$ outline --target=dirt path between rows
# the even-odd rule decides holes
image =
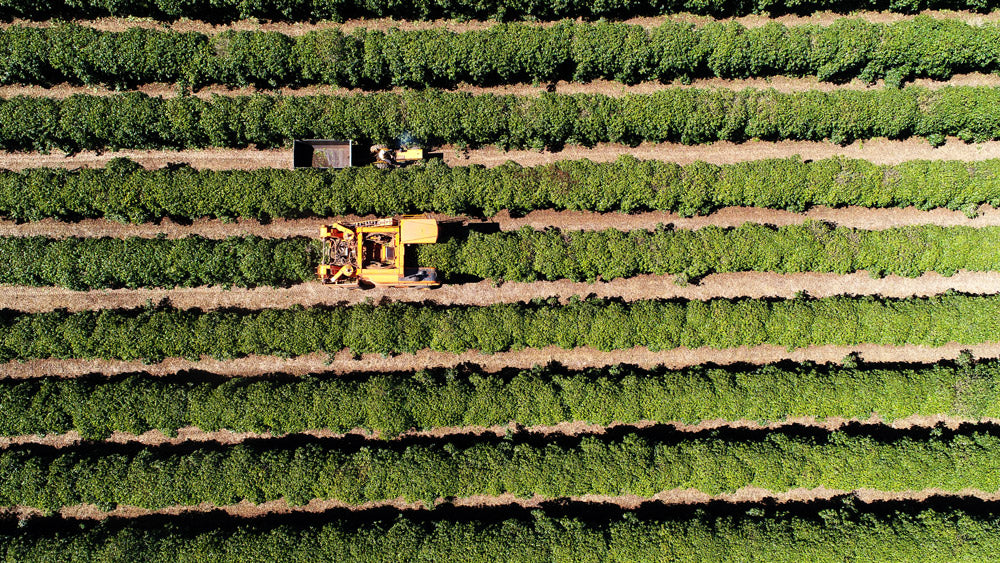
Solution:
[[[593,424],[582,421],[568,421],[552,425],[524,427],[513,422],[507,425],[447,427],[439,427],[427,430],[413,429],[395,436],[383,436],[359,428],[347,433],[336,433],[328,430],[314,429],[295,434],[327,439],[339,439],[347,436],[363,438],[378,443],[385,441],[399,442],[414,438],[446,438],[469,435],[503,437],[511,435],[530,435],[547,437],[564,436],[605,435],[609,430],[639,429],[657,426],[668,426],[675,431],[692,433],[721,428],[741,428],[753,430],[777,430],[790,427],[807,427],[833,431],[852,425],[884,426],[895,429],[928,428],[943,426],[954,430],[964,425],[987,424],[999,424],[1000,418],[970,419],[944,415],[913,415],[887,422],[876,415],[866,419],[835,417],[824,419],[798,416],[764,424],[749,419],[720,419],[706,420],[696,424],[688,424],[673,422],[664,424],[648,420],[632,423]],[[288,435],[276,435],[271,433],[235,432],[227,430],[206,431],[191,426],[178,429],[176,436],[171,437],[155,429],[138,435],[116,431],[108,438],[99,442],[121,444],[138,444],[146,446],[178,445],[184,443],[210,443],[224,445],[238,444],[248,440],[280,438]],[[74,447],[91,443],[74,430],[63,434],[10,436],[0,438],[0,449],[29,444],[36,444],[59,448]]]
[[[617,144],[603,143],[593,147],[569,146],[559,151],[516,150],[506,151],[492,146],[464,151],[451,146],[438,147],[430,152],[440,153],[444,162],[452,166],[483,165],[491,168],[512,160],[524,166],[538,166],[564,160],[588,159],[598,162],[610,162],[625,154],[641,159],[669,161],[684,164],[700,161],[716,164],[728,164],[761,159],[799,157],[814,160],[839,156],[868,160],[877,164],[897,164],[911,160],[951,160],[980,161],[1000,158],[1000,141],[970,144],[952,137],[942,147],[933,147],[921,137],[902,140],[872,139],[841,146],[826,142],[800,141],[750,141],[742,143],[722,142],[700,145],[685,145],[670,143],[643,143],[635,147]],[[112,158],[127,157],[148,168],[158,168],[177,163],[187,163],[198,169],[224,170],[228,169],[291,168],[291,149],[235,149],[215,148],[172,151],[167,150],[151,151],[129,150],[103,152],[83,151],[70,156],[55,153],[45,154],[33,152],[21,153],[0,152],[0,168],[15,170],[42,167],[86,168],[103,167]]]
[[[225,24],[213,24],[196,20],[183,19],[172,22],[157,22],[147,18],[126,18],[107,17],[89,20],[73,20],[77,24],[105,31],[123,31],[133,27],[214,34],[229,30],[256,31],[274,31],[293,36],[299,36],[311,31],[326,29],[338,29],[346,33],[358,28],[390,30],[448,29],[457,32],[484,29],[495,26],[499,22],[475,20],[462,22],[455,20],[410,21],[382,18],[349,20],[342,23],[328,22],[261,22],[254,20],[243,20]],[[823,11],[806,16],[784,15],[772,18],[765,15],[753,15],[731,18],[716,18],[685,13],[656,17],[639,17],[621,20],[625,23],[650,28],[657,27],[668,21],[686,22],[701,26],[718,21],[735,21],[749,28],[761,27],[772,21],[788,26],[807,25],[818,25],[827,26],[844,17],[863,19],[872,23],[891,23],[912,19],[913,15],[888,12],[854,11],[846,14]],[[941,19],[956,20],[976,25],[1000,22],[1000,14],[996,11],[985,13],[958,11],[924,10],[921,14]],[[0,29],[16,25],[36,27],[50,27],[55,24],[55,20],[33,21],[16,19],[11,22],[0,23]],[[548,27],[556,22],[523,22],[533,26]]]
[[[961,212],[944,209],[925,211],[912,207],[879,209],[856,207],[833,208],[818,206],[801,213],[759,208],[737,207],[724,208],[705,216],[683,217],[671,212],[648,212],[631,214],[544,210],[534,211],[522,217],[513,217],[505,211],[485,220],[496,225],[503,231],[513,231],[526,227],[540,230],[551,227],[567,230],[651,230],[660,225],[671,225],[677,229],[699,229],[707,226],[736,227],[746,223],[764,224],[777,226],[798,225],[810,220],[821,221],[844,227],[871,230],[923,225],[983,227],[1000,227],[1000,209],[983,206],[976,217],[971,218]],[[211,219],[200,219],[184,225],[165,218],[158,223],[125,224],[103,219],[90,219],[73,222],[66,222],[50,219],[24,223],[0,219],[0,236],[46,236],[56,238],[76,237],[89,238],[106,237],[123,238],[132,237],[153,238],[162,235],[172,239],[195,235],[215,239],[253,235],[268,238],[317,237],[320,226],[334,222],[351,222],[376,217],[351,215],[340,217],[300,219],[277,219],[263,224],[253,218],[227,222]],[[440,214],[429,214],[441,221],[467,221],[474,224],[481,221]]]
[[[802,291],[814,297],[845,295],[873,295],[896,298],[937,295],[952,290],[972,294],[1000,294],[1000,272],[961,272],[949,277],[931,272],[916,278],[893,276],[874,279],[865,272],[842,275],[830,273],[779,274],[762,272],[713,273],[696,284],[678,285],[672,276],[647,275],[594,283],[561,281],[525,283],[506,282],[498,286],[492,282],[446,285],[434,290],[380,288],[362,291],[341,290],[316,283],[308,283],[285,288],[226,289],[218,287],[163,289],[123,289],[80,292],[54,287],[0,286],[0,308],[31,312],[41,312],[62,309],[73,311],[143,307],[148,303],[160,303],[166,300],[173,306],[181,309],[198,308],[204,310],[232,308],[253,309],[302,306],[356,304],[368,301],[433,302],[443,305],[487,305],[500,302],[511,303],[540,298],[556,297],[565,303],[571,296],[591,296],[603,298],[620,298],[626,301],[681,298],[703,300],[713,298],[791,298]]]
[[[369,353],[356,359],[345,349],[332,357],[319,353],[287,359],[271,356],[252,356],[231,360],[218,360],[205,357],[197,361],[173,358],[154,364],[146,364],[141,361],[50,359],[0,364],[0,377],[29,378],[44,376],[73,377],[91,374],[113,375],[140,372],[156,376],[169,376],[184,371],[196,370],[232,377],[266,375],[276,373],[299,375],[314,373],[331,373],[338,374],[417,370],[473,364],[490,373],[509,368],[526,369],[555,362],[573,370],[622,364],[650,368],[662,365],[671,369],[707,363],[724,365],[736,363],[764,364],[787,360],[798,362],[840,362],[850,353],[857,352],[864,361],[876,363],[897,362],[929,363],[958,358],[961,351],[968,350],[977,358],[1000,358],[1000,342],[969,345],[952,343],[937,347],[911,345],[889,346],[866,344],[855,346],[822,345],[791,350],[773,345],[724,349],[704,348],[681,348],[654,352],[640,347],[625,350],[601,351],[585,347],[567,350],[554,346],[488,355],[476,351],[454,354],[424,350],[412,355],[384,356]]]
[[[744,487],[732,493],[710,495],[695,489],[674,489],[663,491],[651,497],[643,497],[636,495],[588,495],[555,499],[538,495],[528,498],[521,498],[509,493],[493,496],[476,496],[436,501],[455,507],[512,507],[543,509],[550,503],[562,503],[566,501],[593,505],[576,509],[581,513],[606,511],[609,505],[630,511],[641,507],[681,505],[700,505],[716,502],[740,504],[754,504],[771,501],[781,504],[828,500],[846,496],[853,496],[863,503],[875,503],[883,501],[899,501],[924,502],[936,499],[951,499],[974,498],[990,502],[1000,501],[1000,493],[971,489],[952,491],[935,488],[916,491],[884,491],[869,489],[846,491],[820,487],[812,489],[798,488],[777,492],[751,487]],[[284,499],[257,504],[244,501],[234,505],[217,506],[206,503],[190,506],[177,506],[156,510],[151,510],[130,506],[121,506],[109,511],[103,511],[93,505],[79,505],[61,508],[57,513],[64,518],[78,520],[103,520],[109,518],[135,518],[152,515],[175,515],[211,513],[215,515],[242,518],[252,518],[280,514],[317,514],[334,510],[346,510],[360,512],[389,507],[400,511],[423,511],[429,508],[422,502],[409,502],[401,498],[391,500],[354,505],[337,500],[312,500],[304,506],[290,507]],[[2,511],[22,519],[42,516],[45,512],[29,507],[11,507]]]
[[[485,87],[460,84],[444,90],[476,94],[515,95],[525,97],[539,97],[543,92],[552,91],[562,94],[599,94],[614,97],[649,94],[665,89],[721,89],[738,91],[751,88],[762,90],[772,89],[786,93],[809,91],[860,90],[883,88],[885,83],[881,80],[871,84],[856,79],[844,84],[819,81],[816,77],[797,77],[776,76],[760,78],[740,79],[706,78],[693,80],[689,84],[648,82],[631,85],[605,80],[584,83],[561,81],[549,84],[519,84]],[[58,99],[80,94],[103,96],[115,95],[127,91],[136,91],[154,97],[170,98],[180,96],[180,90],[176,84],[158,83],[144,84],[130,89],[118,90],[100,86],[83,86],[63,83],[52,86],[26,85],[0,85],[0,98],[19,96],[44,97]],[[232,88],[221,85],[214,85],[200,88],[188,94],[203,99],[210,99],[214,96],[246,96],[261,92],[286,96],[313,96],[320,95],[343,96],[365,93],[366,90],[321,85],[278,89]],[[919,79],[906,83],[931,89],[938,89],[947,86],[1000,86],[1000,76],[993,74],[970,73],[956,75],[946,81]],[[385,91],[401,93],[404,88],[393,88]]]

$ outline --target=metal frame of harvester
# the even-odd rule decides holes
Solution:
[[[429,288],[439,286],[436,269],[406,265],[406,246],[413,244],[428,244],[436,242],[438,237],[438,225],[436,220],[425,216],[402,216],[347,224],[337,223],[321,227],[322,255],[316,274],[324,284],[353,288],[372,286],[411,288]]]

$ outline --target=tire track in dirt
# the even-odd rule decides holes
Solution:
[[[958,500],[972,498],[993,503],[1000,501],[1000,493],[971,489],[952,491],[935,488],[919,490],[891,491],[860,489],[849,491],[819,487],[812,489],[798,488],[777,492],[751,487],[744,487],[732,493],[712,495],[693,489],[673,489],[662,491],[650,497],[631,495],[612,496],[591,494],[574,497],[551,498],[538,495],[528,498],[521,498],[509,493],[493,496],[482,495],[451,499],[437,499],[437,503],[451,507],[543,509],[550,505],[575,504],[577,513],[604,512],[610,505],[627,511],[655,506],[704,505],[715,502],[723,502],[738,505],[754,505],[762,503],[792,504],[832,500],[845,497],[853,497],[866,505],[888,501],[926,503],[936,500]],[[303,506],[289,506],[284,499],[255,504],[245,501],[232,505],[218,506],[207,503],[189,506],[177,506],[156,510],[123,505],[107,512],[89,504],[64,507],[57,512],[60,517],[72,520],[132,519],[155,515],[212,514],[219,517],[254,518],[285,514],[311,514],[320,515],[325,512],[345,512],[358,516],[363,512],[389,508],[404,512],[432,512],[422,501],[409,502],[402,498],[354,505],[342,501],[313,499]],[[44,516],[46,512],[30,507],[6,507],[0,513],[23,519]]]
[[[567,210],[537,210],[522,216],[512,216],[507,210],[484,220],[433,213],[427,214],[442,222],[493,223],[502,231],[515,231],[527,226],[537,230],[553,227],[565,230],[652,230],[661,225],[670,225],[676,229],[698,229],[708,226],[731,228],[750,223],[778,226],[799,225],[811,220],[857,229],[878,230],[909,226],[934,225],[945,227],[1000,227],[1000,209],[984,206],[971,218],[961,212],[941,208],[925,211],[913,207],[899,208],[866,208],[854,206],[839,208],[818,206],[801,213],[774,209],[743,207],[723,208],[704,216],[682,217],[674,213],[657,211],[628,214],[616,212],[605,213]],[[252,235],[267,238],[317,237],[321,225],[337,222],[349,222],[377,218],[373,215],[362,216],[350,215],[339,217],[296,219],[275,219],[264,224],[254,219],[224,221],[213,219],[199,219],[187,224],[164,219],[157,223],[127,224],[104,219],[88,219],[71,222],[48,219],[23,223],[0,219],[0,236],[26,237],[31,236],[96,238],[101,237],[126,238],[131,237],[154,238],[164,234],[169,240],[195,235],[213,239]]]
[[[526,349],[489,355],[474,351],[457,354],[424,350],[417,353],[387,357],[376,354],[365,354],[356,359],[348,349],[331,356],[318,353],[287,359],[271,356],[251,356],[230,360],[219,360],[206,357],[196,361],[179,358],[170,358],[155,364],[132,361],[87,359],[45,359],[0,364],[0,377],[22,379],[48,376],[68,378],[100,373],[107,376],[140,372],[155,376],[171,376],[183,371],[197,370],[230,377],[257,376],[278,373],[297,375],[325,373],[344,374],[418,370],[474,364],[486,372],[497,372],[508,368],[527,369],[556,362],[571,370],[625,364],[646,368],[661,366],[679,368],[708,363],[723,365],[742,363],[758,365],[783,361],[840,363],[847,354],[856,353],[865,361],[875,363],[899,362],[928,363],[957,359],[960,353],[967,350],[977,358],[1000,358],[1000,341],[972,345],[951,343],[938,347],[911,345],[896,346],[869,344],[853,346],[819,345],[792,350],[774,345],[722,349],[706,348],[683,348],[655,351],[640,347],[625,350],[603,351],[582,347],[568,350],[554,346],[538,349]]]
[[[628,302],[647,299],[676,299],[705,300],[715,298],[792,298],[803,292],[816,298],[844,295],[867,295],[895,298],[934,296],[952,290],[964,293],[988,295],[1000,293],[1000,272],[959,272],[949,277],[931,272],[916,278],[893,276],[873,278],[864,271],[846,275],[827,273],[780,274],[764,272],[737,272],[708,275],[697,284],[678,285],[672,276],[645,275],[593,283],[566,280],[528,283],[506,282],[498,285],[490,281],[465,284],[444,285],[434,290],[379,288],[361,291],[342,290],[314,282],[283,288],[226,289],[219,287],[96,290],[81,292],[55,287],[0,286],[0,308],[33,313],[64,309],[71,311],[138,308],[150,303],[167,303],[179,309],[249,309],[351,305],[387,301],[416,303],[431,302],[441,305],[487,305],[495,303],[513,303],[555,297],[566,303],[573,295],[621,299]]]
[[[810,161],[838,156],[867,160],[877,164],[898,164],[911,160],[951,160],[980,161],[1000,158],[1000,140],[972,144],[950,137],[942,147],[933,147],[924,139],[915,137],[906,140],[870,139],[843,146],[820,141],[750,141],[739,143],[724,141],[700,145],[686,145],[671,143],[643,143],[633,147],[619,144],[603,143],[590,147],[568,146],[559,151],[515,150],[506,151],[495,147],[461,150],[451,146],[438,147],[428,151],[438,155],[450,166],[480,165],[494,167],[512,161],[527,167],[554,163],[563,160],[589,159],[596,162],[610,162],[625,154],[644,160],[658,160],[685,164],[700,161],[716,164],[727,164],[765,159],[799,157]],[[213,148],[182,150],[126,150],[102,152],[84,151],[71,155],[31,152],[0,152],[0,168],[15,170],[43,167],[76,168],[102,168],[113,158],[128,157],[147,168],[159,168],[174,164],[189,164],[197,169],[224,170],[230,169],[249,170],[264,168],[291,169],[291,149],[239,149]]]
[[[230,30],[247,31],[276,31],[294,37],[316,30],[337,29],[347,34],[358,28],[382,30],[397,29],[404,30],[446,29],[457,32],[486,29],[500,24],[495,20],[441,20],[420,21],[385,18],[353,19],[340,23],[328,21],[316,22],[262,22],[255,20],[241,20],[224,24],[215,24],[198,20],[182,19],[171,22],[160,22],[147,18],[104,17],[93,19],[73,19],[74,23],[103,31],[124,31],[133,27],[214,34]],[[749,28],[761,27],[770,22],[776,22],[786,26],[813,25],[827,26],[842,18],[863,19],[871,23],[892,23],[913,19],[915,15],[890,12],[854,11],[847,13],[822,11],[803,16],[791,14],[772,17],[765,15],[750,15],[737,17],[717,18],[686,13],[658,16],[635,17],[617,21],[647,28],[657,27],[668,21],[687,22],[699,27],[709,23],[735,21]],[[923,10],[920,14],[940,19],[955,20],[977,25],[1000,22],[1000,14],[996,11],[985,13],[962,11]],[[15,19],[10,22],[0,22],[0,29],[18,25],[30,27],[53,27],[57,20],[33,20]],[[534,21],[521,22],[531,26],[550,27],[563,20],[538,22]]]
[[[571,82],[563,80],[552,83],[536,84],[524,83],[484,87],[461,84],[442,90],[476,94],[513,95],[525,97],[539,97],[545,92],[554,91],[561,94],[600,94],[613,97],[650,94],[665,89],[721,89],[738,91],[751,88],[761,90],[773,89],[785,93],[812,91],[859,90],[880,89],[886,87],[883,80],[870,84],[857,79],[843,84],[821,81],[814,77],[771,76],[758,78],[740,79],[708,78],[695,79],[686,84],[678,82],[646,82],[632,85],[606,80],[597,80],[586,83]],[[0,98],[23,96],[61,99],[80,94],[103,96],[117,95],[127,91],[140,92],[150,96],[166,98],[178,97],[180,90],[176,84],[162,83],[150,83],[122,90],[99,86],[87,86],[64,83],[51,86],[29,85],[0,85]],[[210,99],[214,96],[248,96],[256,93],[277,94],[288,97],[325,95],[344,96],[367,93],[372,90],[344,88],[326,85],[265,89],[248,87],[232,88],[222,85],[209,85],[185,94],[204,99]],[[954,74],[949,80],[914,79],[906,84],[937,90],[947,86],[1000,86],[1000,75],[979,73]],[[407,89],[397,87],[379,91],[401,93]]]
[[[59,434],[8,436],[0,437],[0,450],[14,446],[34,444],[58,448],[76,447],[93,443],[136,444],[146,446],[173,446],[186,443],[208,443],[222,445],[240,444],[248,440],[279,439],[290,436],[308,436],[325,439],[362,438],[376,443],[399,442],[414,438],[436,438],[445,439],[472,435],[502,438],[506,436],[576,437],[588,435],[599,436],[611,431],[646,429],[656,427],[668,432],[672,431],[693,433],[714,429],[776,430],[805,427],[834,431],[851,426],[877,426],[895,429],[930,428],[941,426],[956,430],[963,426],[982,424],[1000,425],[1000,418],[971,419],[940,414],[936,415],[917,415],[886,421],[876,415],[866,419],[835,417],[820,419],[809,416],[797,416],[767,423],[745,419],[713,419],[691,424],[645,420],[633,423],[594,424],[583,421],[567,421],[555,424],[525,427],[515,422],[504,425],[483,426],[437,427],[425,430],[412,429],[397,435],[385,436],[359,428],[346,433],[338,433],[323,429],[313,429],[291,434],[236,432],[228,430],[205,431],[193,426],[178,428],[176,436],[170,437],[156,429],[139,434],[117,432],[102,440],[84,440],[77,430]]]

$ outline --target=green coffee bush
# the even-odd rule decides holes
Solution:
[[[755,271],[784,273],[825,272],[844,274],[866,269],[873,277],[890,274],[915,277],[931,271],[950,276],[958,271],[999,271],[1000,228],[916,226],[873,231],[832,227],[816,221],[800,225],[773,227],[749,223],[730,230],[711,226],[695,230],[676,230],[661,226],[654,231],[600,231],[524,230],[486,234],[471,232],[432,245],[412,247],[419,265],[437,268],[444,282],[477,278],[499,281],[575,280],[592,282],[646,274],[675,275],[691,282],[713,273]],[[9,266],[0,273],[0,283],[35,286],[56,285],[78,290],[101,288],[180,287],[219,285],[229,287],[284,286],[313,280],[320,254],[317,241],[308,239],[264,239],[253,236],[213,240],[195,236],[180,239],[0,237],[0,260]]]
[[[526,227],[518,231],[485,234],[473,231],[433,245],[415,247],[420,265],[435,267],[446,277],[468,277],[526,282],[565,279],[580,281],[610,280],[643,274],[676,275],[692,281],[711,273],[754,271],[785,273],[826,272],[844,274],[866,269],[873,277],[890,274],[913,277],[932,271],[950,276],[959,270],[1000,271],[1000,247],[1000,228],[944,227],[924,225],[873,231],[839,227],[811,221],[804,224],[778,227],[748,223],[732,229],[708,226],[696,230],[674,229],[660,225],[655,231],[567,231],[551,228],[539,232]]]
[[[667,89],[650,94],[633,94],[617,97],[592,94],[524,96],[462,93],[427,90],[340,96],[325,95],[293,97],[271,95],[153,98],[136,92],[107,96],[77,94],[63,99],[18,96],[0,101],[0,149],[13,150],[151,149],[156,148],[245,147],[252,144],[260,148],[288,145],[295,138],[334,138],[390,142],[409,134],[432,146],[441,145],[558,148],[566,144],[665,142],[696,144],[725,140],[739,142],[749,139],[831,141],[837,143],[879,137],[895,139],[922,136],[937,142],[952,134],[972,143],[1000,138],[1000,119],[993,118],[1000,104],[1000,87],[947,87],[936,90],[910,86],[904,89],[844,90],[783,93],[772,90],[723,90]]]
[[[627,366],[571,371],[556,365],[504,374],[487,373],[477,367],[407,373],[344,374],[223,378],[197,372],[168,378],[143,374],[109,377],[0,380],[0,436],[46,435],[77,431],[86,439],[106,439],[113,431],[138,435],[155,428],[169,435],[188,425],[204,430],[285,434],[321,429],[342,433],[361,429],[388,438],[410,429],[517,424],[528,427],[578,421],[600,424],[650,422],[695,424],[708,420],[754,420],[764,424],[801,416],[869,419],[874,414],[887,423],[906,417],[944,415],[974,419],[1000,417],[1000,362],[980,361],[976,363],[848,366],[800,364],[753,366],[698,366],[676,370],[660,368],[648,370]]]
[[[505,209],[516,215],[539,209],[565,209],[603,212],[672,211],[685,216],[704,214],[725,206],[747,206],[802,211],[816,205],[838,206],[944,208],[969,211],[983,204],[1000,206],[1000,160],[972,161],[911,161],[896,165],[878,165],[862,160],[838,158],[804,162],[799,158],[759,160],[721,166],[698,162],[683,166],[664,161],[640,160],[626,155],[613,162],[567,161],[527,168],[511,162],[498,167],[466,166],[447,167],[435,159],[423,166],[384,171],[367,166],[334,171],[265,169],[251,170],[194,170],[188,167],[147,170],[125,159],[115,159],[102,169],[37,168],[18,172],[0,170],[0,215],[16,220],[100,218],[139,223],[166,217],[189,220],[205,217],[268,219],[372,214],[385,215],[428,212],[489,216]]]
[[[177,82],[197,86],[216,83],[232,86],[294,86],[320,83],[355,88],[452,86],[461,82],[483,85],[563,80],[586,81],[604,79],[625,82],[687,80],[694,77],[740,78],[779,75],[814,75],[823,80],[884,80],[895,85],[915,77],[947,80],[956,72],[992,72],[1000,65],[1000,27],[922,16],[890,24],[875,24],[860,20],[839,20],[828,27],[772,24],[750,29],[736,23],[696,26],[669,21],[651,29],[620,23],[577,23],[566,21],[550,27],[521,24],[503,24],[459,33],[444,29],[382,31],[359,28],[348,34],[335,29],[309,32],[296,38],[275,32],[227,31],[213,35],[134,28],[121,32],[105,32],[70,23],[47,28],[13,26],[0,32],[0,83],[37,83],[66,82],[124,87],[151,82]]]
[[[89,18],[109,16],[124,17],[148,17],[168,21],[183,18],[199,19],[214,22],[228,22],[241,19],[257,19],[291,21],[331,19],[337,21],[358,18],[385,18],[410,20],[458,19],[525,20],[551,20],[564,18],[601,19],[622,19],[639,16],[659,16],[683,12],[722,17],[730,17],[754,14],[804,14],[816,11],[832,11],[843,13],[868,10],[914,13],[930,9],[988,12],[995,8],[989,3],[976,0],[795,0],[662,0],[655,2],[632,0],[603,1],[598,3],[581,0],[568,0],[557,3],[521,3],[504,0],[456,0],[446,3],[424,0],[405,2],[374,3],[355,0],[273,0],[266,2],[247,0],[6,0],[0,7],[0,17],[42,20],[53,18]]]
[[[265,239],[254,236],[214,240],[193,236],[177,240],[132,238],[78,238],[52,239],[45,237],[0,237],[0,260],[7,265],[0,275],[0,283],[37,286],[56,285],[78,290],[101,288],[186,287],[209,285],[252,287],[263,285],[286,286],[315,279],[314,271],[318,256],[310,239]]]
[[[443,306],[403,303],[242,311],[204,311],[161,308],[69,312],[23,313],[0,310],[0,361],[40,358],[96,358],[156,361],[169,357],[198,358],[203,355],[226,359],[254,354],[296,356],[319,352],[335,353],[347,347],[357,353],[412,353],[425,349],[454,353],[475,349],[487,354],[555,345],[565,348],[588,346],[600,350],[621,350],[640,346],[655,350],[689,347],[725,348],[771,344],[791,349],[815,345],[855,346],[859,344],[940,346],[948,343],[971,344],[996,341],[995,319],[1000,318],[1000,296],[945,295],[927,298],[890,299],[843,297],[783,300],[636,301],[628,304],[610,300],[575,300],[563,306],[554,302],[510,303],[481,306]]]
[[[106,447],[101,452],[88,447],[58,449],[36,446],[10,447],[0,452],[0,469],[8,478],[0,482],[0,504],[53,510],[86,503],[108,508],[124,505],[152,509],[208,503],[219,507],[245,501],[256,504],[283,499],[297,507],[315,499],[332,499],[354,504],[402,499],[432,506],[444,499],[512,494],[520,498],[540,497],[550,499],[591,495],[651,497],[663,491],[690,488],[713,496],[751,487],[778,493],[800,488],[845,490],[916,491],[931,489],[956,493],[964,490],[995,491],[1000,489],[1000,476],[990,470],[1000,452],[1000,436],[971,429],[939,436],[925,431],[886,436],[844,431],[803,435],[792,432],[770,431],[732,436],[726,433],[658,435],[654,432],[630,431],[614,437],[590,436],[553,441],[481,439],[471,444],[446,440],[361,444],[330,439],[295,443],[287,440],[229,445],[198,444],[179,449],[168,447]]]
[[[994,504],[934,496],[932,502],[904,501],[864,504],[847,496],[825,501],[666,507],[619,512],[601,503],[577,503],[527,511],[505,505],[502,517],[445,509],[416,514],[402,511],[339,511],[258,518],[235,518],[221,513],[197,520],[185,516],[92,520],[40,518],[7,523],[0,533],[0,548],[8,560],[47,563],[71,553],[99,558],[170,563],[180,560],[210,559],[222,563],[243,562],[249,553],[282,563],[305,561],[368,562],[374,560],[423,560],[492,563],[502,553],[505,561],[520,562],[571,560],[583,554],[597,561],[655,562],[663,559],[790,563],[805,561],[842,561],[857,558],[872,562],[919,561],[942,563],[958,560],[989,561],[1000,547],[995,530],[1000,524]]]

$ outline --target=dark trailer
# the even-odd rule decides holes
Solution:
[[[311,139],[295,140],[293,146],[293,168],[299,168],[340,169],[352,166],[352,140]]]

